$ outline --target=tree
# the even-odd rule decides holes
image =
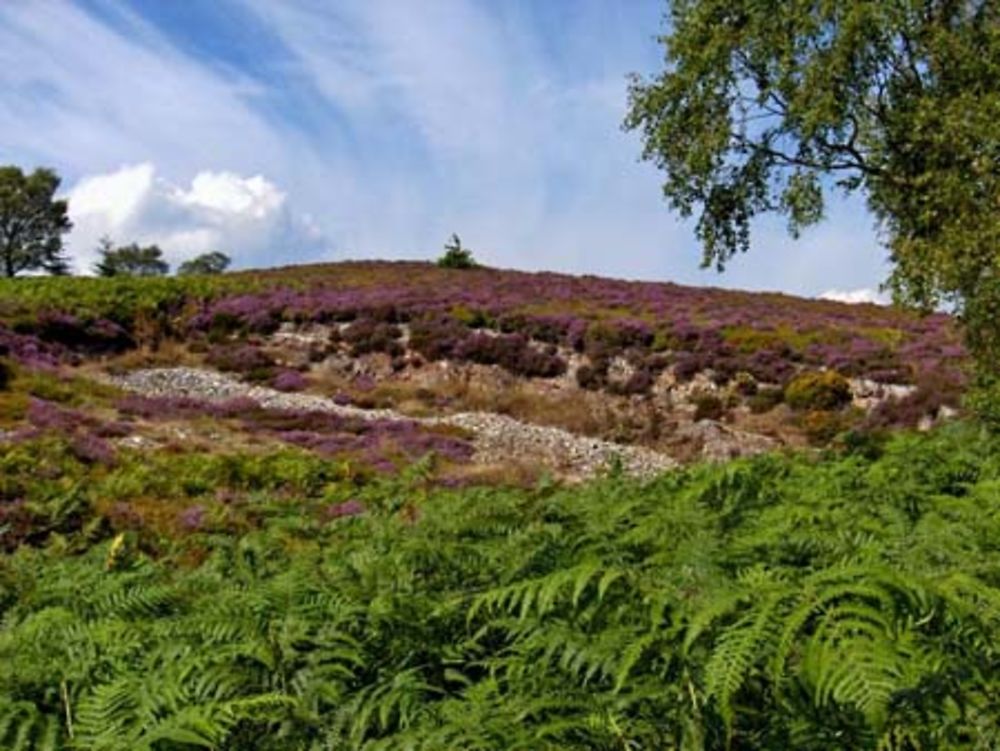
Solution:
[[[660,39],[666,51],[666,70],[651,80],[633,78],[625,127],[641,131],[644,157],[665,171],[664,197],[686,217],[700,209],[696,232],[703,246],[703,263],[722,268],[735,253],[748,249],[751,219],[762,212],[786,214],[792,234],[822,218],[826,190],[862,191],[884,237],[893,266],[887,283],[897,301],[927,310],[947,304],[961,316],[982,381],[997,383],[1000,358],[1000,5],[994,0],[677,0],[671,4],[671,31]]]
[[[53,274],[66,274],[70,270],[63,254],[62,235],[69,231],[72,225],[67,215],[68,206],[66,200],[56,200],[54,196],[60,184],[60,179],[51,169],[39,168],[27,176],[17,165],[0,166],[0,276],[13,277],[24,271],[43,270]]]
[[[104,237],[99,242],[99,252],[102,258],[94,267],[96,273],[103,277],[128,276],[162,276],[168,274],[169,266],[162,258],[162,250],[155,245],[141,247],[135,243],[115,248],[110,238]]]
[[[458,235],[453,233],[448,243],[444,245],[445,254],[437,260],[437,265],[444,268],[463,269],[474,268],[478,265],[473,256],[471,250],[462,246],[461,241]]]
[[[197,275],[218,274],[223,272],[230,265],[231,261],[230,257],[223,253],[215,251],[203,254],[182,263],[177,270],[177,274],[182,276],[187,275]]]

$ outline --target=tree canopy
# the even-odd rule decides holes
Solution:
[[[898,301],[929,309],[944,304],[953,306],[965,319],[968,340],[981,365],[995,372],[1000,338],[1000,3],[990,0],[677,0],[670,3],[670,31],[660,39],[665,49],[665,70],[653,79],[633,79],[625,127],[641,131],[645,157],[667,173],[663,189],[668,202],[686,216],[700,210],[697,227],[706,265],[724,266],[733,255],[749,248],[751,219],[762,212],[786,214],[792,234],[822,218],[826,190],[862,191],[879,225],[893,265],[888,284]]]
[[[53,274],[66,274],[69,269],[63,253],[62,236],[73,227],[67,215],[67,201],[53,198],[60,184],[60,179],[52,170],[40,168],[27,175],[17,165],[0,166],[0,276],[13,277],[25,271],[43,270]]]
[[[110,238],[102,238],[99,245],[100,259],[93,269],[101,277],[130,276],[163,276],[169,272],[169,264],[162,259],[162,250],[155,245],[142,247],[135,243],[115,248]]]
[[[183,276],[192,275],[220,274],[230,265],[231,261],[230,257],[223,253],[216,251],[206,253],[184,262],[178,267],[177,274]]]

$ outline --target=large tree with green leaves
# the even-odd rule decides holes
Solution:
[[[670,3],[670,31],[660,39],[666,50],[666,69],[653,79],[633,79],[625,127],[642,131],[645,156],[665,171],[664,195],[684,216],[699,211],[696,231],[704,249],[704,264],[722,267],[734,254],[748,249],[752,217],[769,211],[786,214],[792,234],[822,218],[825,190],[863,191],[884,237],[893,265],[888,285],[898,301],[928,309],[951,304],[964,319],[968,339],[985,381],[996,383],[1000,350],[1000,4],[994,0],[676,0]]]
[[[67,216],[67,201],[53,198],[60,184],[60,179],[52,170],[40,168],[27,175],[18,166],[9,165],[0,167],[0,276],[13,277],[25,271],[45,271],[55,274],[66,274],[69,269],[63,253],[62,237],[73,226]]]

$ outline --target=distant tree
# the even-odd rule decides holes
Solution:
[[[169,271],[169,264],[162,259],[162,250],[155,245],[142,247],[134,243],[124,246],[114,247],[110,238],[105,237],[100,240],[98,249],[102,259],[94,267],[95,272],[101,277],[130,276],[140,276],[145,277],[166,275]]]
[[[177,270],[177,274],[181,276],[192,275],[201,275],[220,274],[230,265],[231,261],[230,257],[223,253],[215,251],[203,254],[182,263]]]
[[[13,277],[22,272],[43,270],[56,275],[68,274],[70,268],[63,254],[62,236],[73,226],[67,215],[68,204],[64,201],[53,198],[60,184],[60,179],[51,169],[39,168],[28,176],[17,166],[0,166],[0,276]]]
[[[645,156],[665,172],[664,195],[684,216],[700,211],[696,229],[704,250],[704,264],[722,267],[735,253],[748,249],[753,216],[774,211],[786,215],[792,234],[822,218],[825,190],[862,191],[879,224],[893,263],[888,283],[897,300],[929,310],[945,302],[959,312],[984,385],[994,389],[1000,419],[1000,8],[997,0],[838,0],[834,2],[784,2],[777,0],[674,0],[669,3],[670,31],[660,39],[665,48],[665,70],[650,80],[633,79],[625,125],[642,133]]]
[[[474,268],[479,265],[474,259],[471,250],[462,246],[460,238],[457,234],[452,234],[450,241],[444,245],[445,254],[437,260],[437,265],[444,268],[463,269]]]

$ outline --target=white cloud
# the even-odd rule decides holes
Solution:
[[[884,305],[890,302],[885,294],[875,289],[869,288],[862,288],[853,290],[829,290],[819,295],[820,299],[835,301],[852,304],[871,303]]]
[[[299,259],[317,259],[329,249],[324,236],[309,216],[291,211],[285,193],[261,175],[246,177],[230,172],[200,171],[186,188],[157,176],[154,164],[142,163],[125,167],[110,173],[88,176],[80,180],[68,194],[70,214],[74,227],[69,238],[68,247],[78,272],[88,272],[96,259],[96,244],[101,237],[109,235],[116,244],[135,243],[160,245],[170,263],[175,264],[204,252],[220,250],[230,255],[237,266],[275,265],[290,256]]]

